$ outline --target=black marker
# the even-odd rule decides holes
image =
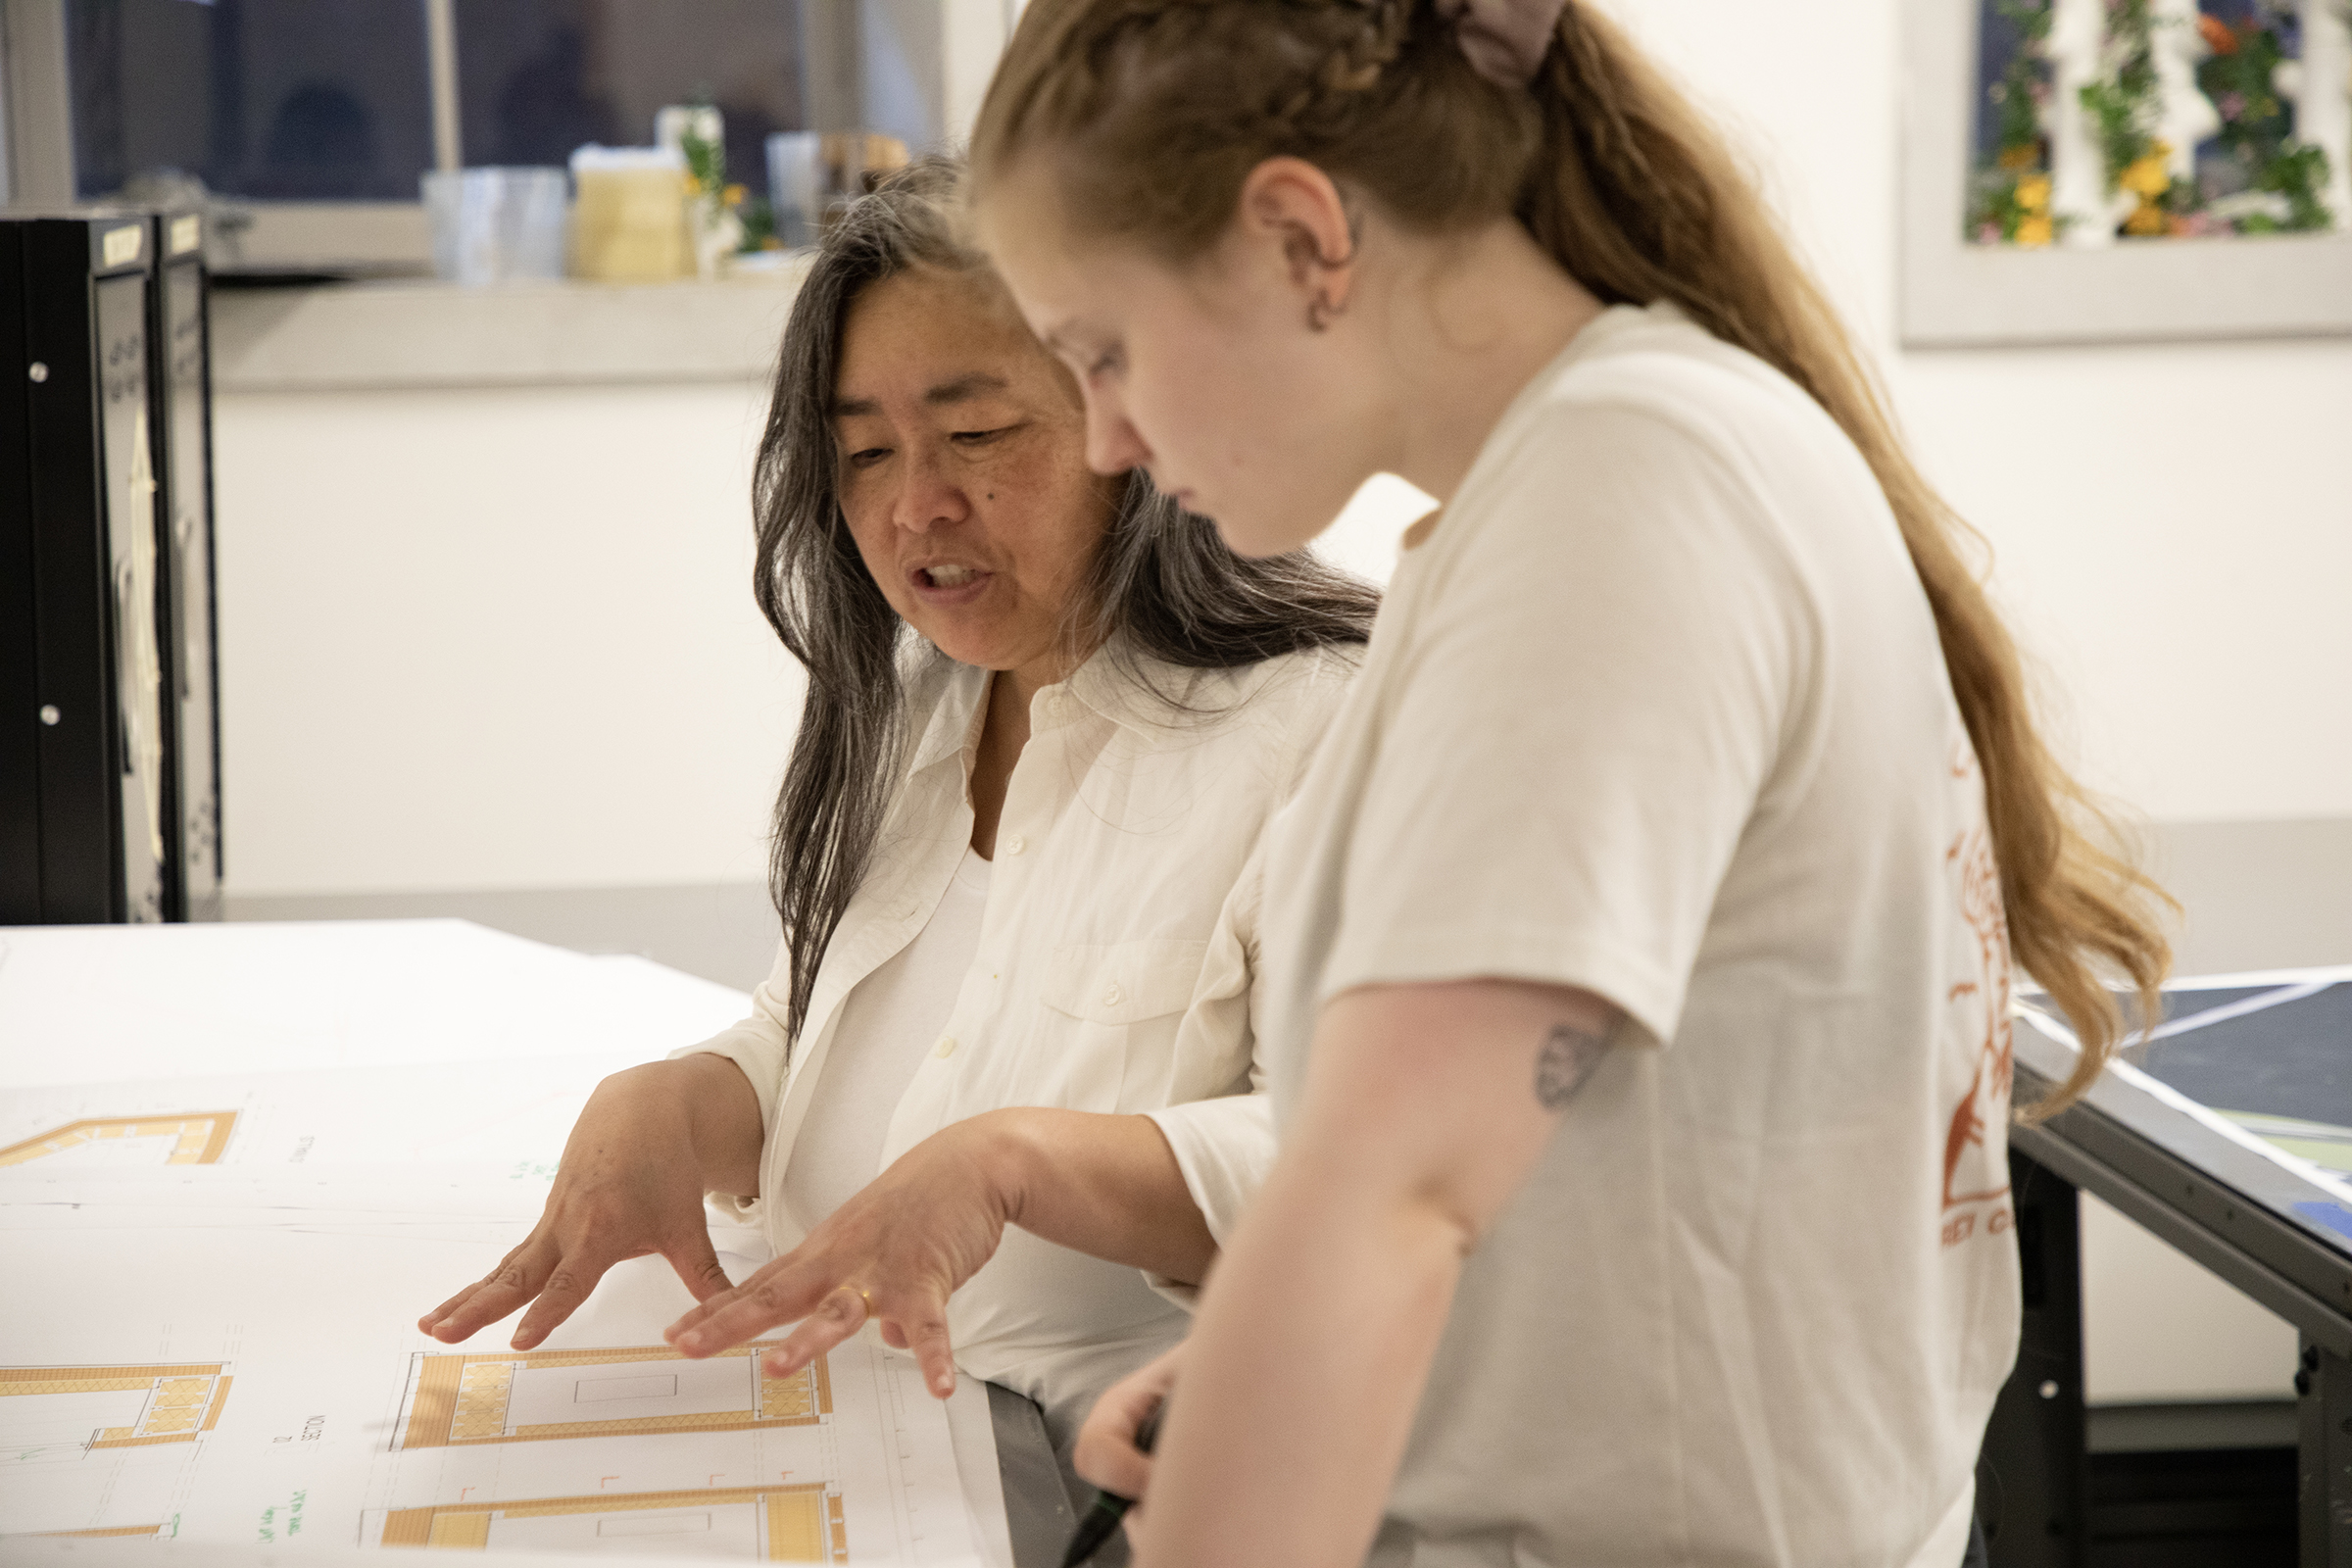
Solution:
[[[1133,1499],[1102,1491],[1083,1520],[1062,1561],[1061,1568],[1080,1568],[1107,1542],[1133,1504]],[[1164,1398],[1145,1419],[1136,1432],[1135,1446],[1147,1455],[1152,1452],[1166,1404]]]

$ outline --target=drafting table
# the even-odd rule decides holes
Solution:
[[[2306,1565],[2352,1565],[2352,967],[2207,977],[2168,988],[2167,1020],[2073,1106],[2042,1124],[2010,1129],[2011,1164],[2026,1302],[2019,1362],[1989,1424],[1979,1496],[1989,1527],[2004,1535],[1995,1561],[2056,1565],[2080,1563],[2087,1541],[2078,1190],[2089,1192],[2297,1328],[2299,1335],[2300,1561]],[[2021,1018],[2015,1031],[2017,1104],[2028,1105],[2067,1077],[2075,1058],[2071,1035],[2047,1019]]]
[[[743,995],[631,956],[587,957],[457,920],[0,929],[0,1098],[61,1083],[136,1085],[212,1074],[290,1074],[327,1069],[377,1069],[390,1082],[410,1065],[505,1062],[510,1073],[540,1063],[594,1074],[651,1058],[718,1031],[748,1008]],[[1015,1568],[1056,1564],[1076,1522],[1038,1407],[1016,1394],[989,1385],[988,1401]],[[7,1555],[103,1563],[116,1549],[153,1549],[152,1542],[11,1542]],[[550,1103],[533,1135],[543,1143],[573,1106]],[[205,1548],[223,1563],[264,1560],[250,1548]]]

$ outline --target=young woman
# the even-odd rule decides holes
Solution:
[[[856,205],[826,241],[795,304],[757,470],[758,592],[763,611],[808,673],[803,719],[777,807],[772,880],[786,929],[775,971],[743,1023],[710,1041],[600,1085],[571,1138],[542,1223],[494,1274],[437,1308],[420,1326],[452,1343],[527,1304],[514,1345],[537,1346],[619,1258],[662,1253],[703,1303],[670,1331],[679,1349],[702,1356],[802,1319],[767,1365],[785,1376],[874,1318],[947,1397],[961,1367],[1037,1397],[1062,1447],[1101,1390],[1179,1339],[1186,1316],[1167,1289],[1196,1283],[1272,1157],[1272,1119],[1257,1084],[1251,1022],[1259,882],[1244,871],[1351,673],[1375,605],[1371,590],[1303,557],[1248,562],[1135,476],[1107,483],[1087,470],[1079,395],[955,230],[956,169],[933,161]],[[737,1291],[728,1289],[705,1229],[705,1191],[741,1199],[782,1254]]]
[[[2011,642],[1966,564],[1963,529],[1921,480],[1831,311],[1701,121],[1584,0],[1035,0],[998,72],[974,138],[980,231],[1031,324],[1081,379],[1096,468],[1140,468],[1253,556],[1298,548],[1370,473],[1396,471],[1445,504],[1410,532],[1362,673],[1270,846],[1265,1043],[1285,1143],[1267,1186],[1224,1251],[1186,1348],[1106,1396],[1081,1444],[1081,1469],[1117,1492],[1141,1492],[1142,1560],[1169,1565],[1687,1563],[1954,1567],[1966,1547],[1981,1429],[2013,1356],[2020,1298],[2004,1157],[2011,956],[2053,993],[2087,1043],[2070,1094],[2097,1071],[2118,1031],[2102,969],[2152,989],[2167,963],[2141,878],[2083,835],[2097,823],[2034,730]],[[1174,1389],[1154,1460],[1126,1442],[1142,1413]]]

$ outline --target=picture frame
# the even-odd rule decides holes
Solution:
[[[2118,240],[2093,247],[2061,241],[2034,246],[1980,242],[1969,230],[1980,74],[1982,0],[1907,0],[1903,36],[1899,325],[1903,345],[1912,348],[2252,338],[2300,338],[2352,334],[2352,216],[2338,207],[2330,232]],[[2342,0],[2301,0],[2307,18]],[[2352,149],[2328,149],[2340,162],[2352,162]]]

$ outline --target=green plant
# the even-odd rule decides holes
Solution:
[[[2107,191],[2119,190],[2126,172],[2146,159],[2156,144],[2150,125],[2156,106],[2157,86],[2153,47],[2154,23],[2149,0],[2110,0],[2105,50],[2112,65],[2106,78],[2082,87],[2079,100],[2098,125]]]
[[[2258,13],[2233,26],[2206,17],[2199,25],[2212,54],[2198,66],[2197,83],[2223,118],[2218,139],[2245,172],[2252,189],[2283,196],[2289,209],[2283,220],[2260,212],[2238,219],[2235,225],[2243,233],[2317,231],[2330,227],[2332,216],[2322,196],[2330,171],[2324,149],[2295,138],[2293,111],[2275,88],[2276,73],[2286,58],[2278,27]]]

